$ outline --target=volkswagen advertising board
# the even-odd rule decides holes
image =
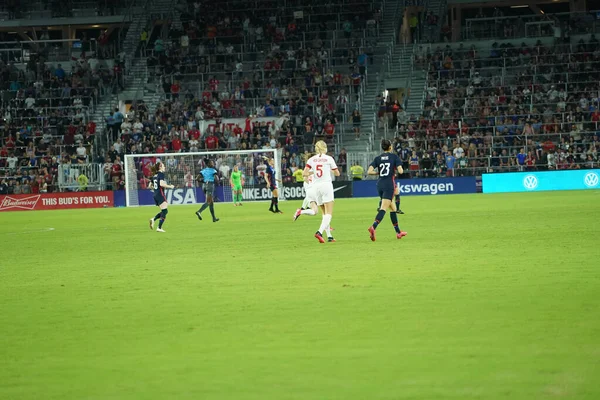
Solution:
[[[600,169],[592,170],[580,170],[558,171],[534,172],[482,174],[483,193],[523,192],[544,191],[567,190],[579,190],[600,189]]]

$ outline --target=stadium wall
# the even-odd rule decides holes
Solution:
[[[600,169],[587,170],[484,174],[481,178],[483,193],[528,192],[539,191],[600,189]],[[100,191],[98,192],[79,192],[13,195],[0,196],[0,211],[20,211],[86,208],[121,207],[125,206],[125,191]],[[477,193],[478,181],[476,177],[450,177],[448,178],[410,179],[397,182],[402,196],[461,194]],[[377,197],[377,180],[362,180],[360,181],[334,181],[335,198],[368,197]],[[169,204],[196,204],[205,202],[204,192],[199,188],[182,188],[165,191]],[[245,201],[270,200],[271,192],[263,185],[244,188],[244,197]],[[302,183],[284,184],[281,190],[287,200],[302,200],[305,196],[305,191]],[[151,190],[144,190],[139,193],[140,205],[154,205],[153,194]],[[217,186],[214,194],[219,199],[223,199],[225,195],[223,186]]]
[[[114,207],[114,195],[112,191],[101,191],[99,192],[80,192],[58,193],[11,195],[0,196],[0,211],[19,211],[42,210],[73,209],[78,208],[89,208]]]
[[[395,183],[399,186],[401,195],[432,195],[477,193],[476,177],[469,177],[430,178],[402,180]],[[376,180],[368,180],[364,181],[353,181],[353,197],[378,197],[376,184]]]

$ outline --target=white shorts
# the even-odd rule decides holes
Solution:
[[[334,195],[333,186],[331,182],[325,182],[313,184],[312,188],[314,191],[317,205],[320,206],[326,203],[333,202],[334,200]]]
[[[305,199],[304,199],[302,207],[303,208],[305,209],[310,207],[310,202],[315,202],[316,204],[316,194],[314,189],[314,185],[305,190],[306,194]]]

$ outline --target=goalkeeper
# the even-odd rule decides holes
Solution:
[[[234,167],[230,177],[230,184],[232,189],[233,195],[233,201],[235,206],[242,206],[242,191],[244,183],[244,179],[242,174],[237,164]]]

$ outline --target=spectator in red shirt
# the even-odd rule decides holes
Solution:
[[[142,176],[139,181],[139,185],[140,189],[145,190],[149,188],[149,180],[146,176]]]
[[[598,122],[600,121],[600,110],[596,109],[593,113],[591,117],[591,121],[594,122],[594,126],[597,130],[598,126]]]
[[[246,117],[245,123],[245,127],[244,132],[246,132],[251,133],[253,130],[253,125],[252,118],[251,116],[247,118]]]
[[[220,82],[219,81],[214,75],[209,81],[209,87],[212,93],[212,95],[216,100],[218,97],[218,87]]]
[[[324,127],[325,136],[328,143],[333,143],[333,139],[335,132],[335,125],[334,125],[328,120],[327,120]]]
[[[217,149],[218,145],[218,138],[215,134],[214,132],[210,132],[208,136],[206,137],[205,142],[205,146],[207,150],[213,150]]]
[[[8,138],[5,141],[5,145],[7,149],[14,149],[15,147],[15,140],[12,134],[9,134]]]
[[[242,133],[243,133],[242,128],[238,125],[240,124],[236,124],[236,125],[233,130],[233,134],[237,137],[241,137]]]
[[[97,126],[95,122],[91,121],[89,121],[87,125],[87,132],[88,132],[92,135],[94,135],[96,132],[96,126]]]
[[[181,139],[176,135],[173,139],[171,143],[172,151],[175,152],[181,152],[182,144]]]
[[[188,136],[190,140],[199,140],[199,139],[201,135],[200,131],[195,127],[188,132]]]
[[[180,93],[181,88],[178,81],[175,81],[171,86],[171,88],[170,89],[173,100],[177,100],[179,96],[179,91]]]

